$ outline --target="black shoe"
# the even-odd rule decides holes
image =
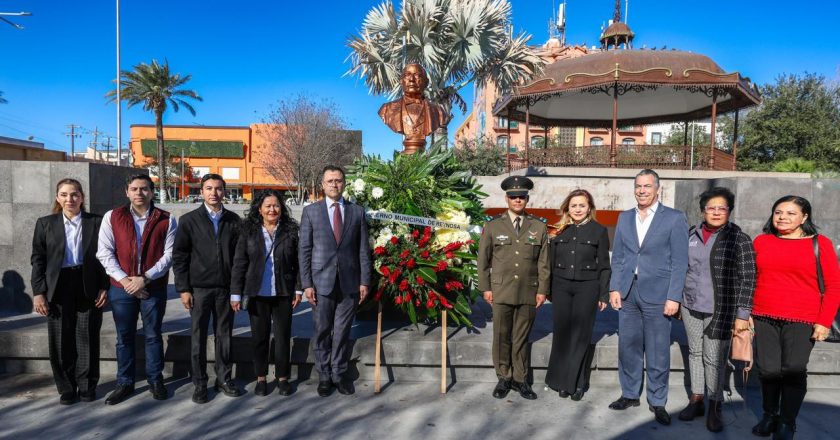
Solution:
[[[656,421],[661,424],[666,426],[671,424],[671,417],[666,410],[664,406],[649,406],[650,411],[654,413]]]
[[[166,400],[169,396],[168,391],[165,386],[162,380],[154,381],[150,386],[149,390],[155,400]]]
[[[120,403],[129,397],[134,393],[134,385],[126,385],[117,385],[116,389],[106,398],[105,403],[107,405],[115,405]]]
[[[268,394],[267,387],[267,382],[265,381],[257,381],[256,386],[255,384],[254,394],[258,396],[265,396]]]
[[[233,380],[229,380],[224,382],[216,380],[215,385],[215,391],[222,391],[226,396],[233,397],[238,397],[242,395],[243,391],[238,388],[236,384]]]
[[[558,393],[559,397],[562,398],[568,398],[570,395],[570,393],[564,390],[559,390]]]
[[[192,398],[192,402],[199,404],[203,404],[208,402],[208,398],[207,389],[206,385],[196,385],[194,391]]]
[[[508,394],[511,388],[511,382],[507,380],[503,379],[499,379],[498,383],[494,389],[492,394],[494,398],[501,399],[505,398]]]
[[[626,398],[622,396],[617,400],[613,402],[609,405],[609,408],[615,410],[624,410],[630,407],[637,407],[641,405],[639,399],[632,399]]]
[[[584,390],[579,388],[569,397],[574,401],[581,401],[584,395]]]
[[[772,440],[793,440],[796,428],[794,424],[789,424],[782,422],[777,424],[778,426],[773,434]]]
[[[320,397],[326,397],[330,395],[332,391],[333,387],[332,381],[328,380],[324,381],[320,381],[317,388],[317,392]]]
[[[85,402],[91,402],[95,400],[96,400],[96,388],[92,388],[85,391],[79,391],[78,396],[79,396],[79,400]]]
[[[63,405],[70,405],[77,402],[77,394],[74,390],[69,392],[61,393],[60,396],[60,404]]]
[[[724,426],[722,418],[721,407],[722,402],[710,399],[709,406],[709,410],[707,415],[706,424],[707,429],[711,432],[717,433],[722,431]]]
[[[536,400],[538,396],[532,389],[530,385],[526,382],[521,382],[521,383],[513,381],[510,387],[520,392],[520,396],[528,400]]]
[[[352,381],[348,379],[342,379],[336,384],[339,393],[345,395],[351,395],[355,393],[354,385]]]
[[[705,405],[702,395],[692,395],[689,402],[685,408],[678,414],[678,419],[682,421],[690,421],[697,417],[705,416]]]
[[[278,393],[281,395],[285,396],[289,396],[291,395],[293,391],[291,386],[288,380],[279,380],[277,385]]]
[[[757,436],[767,437],[774,433],[776,430],[778,422],[778,416],[774,414],[764,413],[762,418],[752,429],[752,433]]]

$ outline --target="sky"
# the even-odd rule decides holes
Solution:
[[[196,117],[186,111],[166,113],[164,124],[193,125],[248,125],[262,120],[277,101],[304,94],[314,99],[332,99],[346,119],[350,128],[363,131],[363,151],[387,156],[401,147],[401,136],[393,133],[378,119],[377,110],[387,99],[370,95],[362,80],[344,75],[349,68],[347,39],[359,31],[366,12],[382,2],[378,0],[231,1],[209,0],[121,0],[121,67],[126,70],[141,62],[167,59],[173,72],[193,75],[187,86],[199,93],[205,101],[195,103]],[[8,18],[26,28],[21,31],[0,21],[0,89],[8,103],[0,105],[0,135],[43,142],[46,148],[69,151],[67,124],[82,126],[76,147],[89,145],[94,128],[116,137],[116,104],[108,104],[104,97],[116,78],[115,0],[2,0],[0,12],[32,11],[33,16]],[[708,55],[726,71],[738,71],[760,84],[771,82],[781,74],[812,72],[837,80],[840,54],[833,17],[840,15],[840,0],[790,2],[747,0],[709,0],[702,2],[631,0],[627,20],[636,35],[634,46],[675,48]],[[567,0],[567,43],[595,46],[603,23],[613,16],[614,0]],[[542,45],[548,37],[548,23],[559,0],[512,0],[514,29],[533,35],[532,44]],[[127,144],[130,124],[154,124],[153,116],[138,107],[123,110],[123,145]],[[466,117],[457,110],[450,126],[450,137]],[[473,99],[472,85],[461,90],[468,103]]]

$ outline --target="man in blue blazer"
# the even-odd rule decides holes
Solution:
[[[342,196],[345,185],[345,174],[342,168],[330,165],[322,172],[322,183],[325,199],[304,208],[301,219],[299,247],[300,276],[305,295],[312,307],[314,326],[313,338],[316,369],[319,374],[318,394],[323,397],[328,396],[335,385],[341,394],[354,394],[353,382],[345,375],[348,365],[348,340],[357,305],[367,297],[371,275],[371,264],[367,225],[363,208],[346,200]]]
[[[665,409],[667,399],[670,362],[670,341],[671,319],[679,310],[688,264],[688,225],[685,213],[663,206],[659,201],[659,176],[653,170],[645,169],[637,174],[634,184],[637,207],[620,213],[614,240],[610,286],[610,305],[619,312],[619,377],[623,395],[610,405],[610,409],[621,410],[638,405],[643,383],[643,371],[647,372],[647,400],[657,422],[664,425],[670,425],[670,416]]]

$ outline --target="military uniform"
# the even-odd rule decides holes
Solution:
[[[485,224],[480,242],[478,258],[479,280],[478,288],[483,292],[492,290],[493,325],[494,329],[492,355],[498,379],[520,384],[525,382],[529,366],[527,341],[535,319],[536,294],[546,295],[549,291],[550,279],[548,235],[545,224],[538,219],[525,213],[519,216],[519,233],[515,230],[516,215],[509,210]],[[501,183],[508,195],[526,195],[533,184],[528,178],[513,175]]]

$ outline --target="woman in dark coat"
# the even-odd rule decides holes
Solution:
[[[300,287],[298,256],[298,224],[290,217],[281,194],[275,190],[268,190],[253,199],[248,215],[244,219],[233,262],[231,288],[231,305],[235,312],[247,308],[250,320],[254,351],[253,355],[255,372],[257,379],[255,394],[263,396],[268,394],[266,377],[268,372],[269,342],[273,328],[275,339],[275,373],[279,395],[289,395],[293,392],[288,380],[290,371],[290,346],[292,311],[300,302],[302,294]]]
[[[31,283],[34,294],[33,300],[35,312],[48,317],[48,334],[50,361],[61,404],[68,405],[80,400],[88,402],[96,399],[96,388],[99,378],[99,337],[102,320],[102,309],[107,302],[108,277],[96,256],[98,234],[101,221],[101,216],[84,212],[84,192],[79,181],[67,178],[57,182],[53,214],[37,219],[33,236],[31,262],[32,266]]]
[[[718,432],[722,430],[721,406],[723,399],[724,376],[733,328],[737,331],[749,331],[749,319],[755,282],[755,255],[750,237],[735,224],[729,221],[735,198],[734,194],[726,188],[716,187],[701,193],[699,205],[704,221],[689,230],[689,265],[687,273],[681,312],[688,340],[691,395],[687,406],[679,415],[679,420],[688,421],[705,414],[704,397],[709,399],[706,417],[706,426],[709,431]]]
[[[604,310],[608,297],[609,280],[611,273],[609,255],[609,238],[607,229],[594,220],[595,207],[592,195],[587,190],[579,189],[571,192],[561,205],[560,233],[551,240],[550,253],[552,278],[551,283],[551,297],[554,319],[553,343],[545,382],[553,389],[558,390],[560,397],[570,397],[576,401],[581,400],[587,387],[586,380],[589,366],[587,362],[595,318],[596,310]]]

